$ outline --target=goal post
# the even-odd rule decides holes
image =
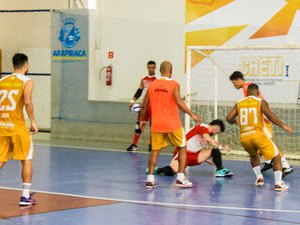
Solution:
[[[300,45],[266,45],[262,46],[188,46],[186,54],[186,104],[196,113],[202,118],[204,123],[208,123],[212,120],[218,118],[224,121],[228,112],[235,103],[240,99],[244,97],[241,89],[236,91],[228,77],[235,71],[241,71],[244,75],[246,81],[252,81],[258,84],[273,111],[286,123],[292,126],[294,134],[289,137],[281,130],[277,126],[273,126],[274,136],[274,140],[283,150],[288,149],[289,154],[295,152],[295,146],[300,146],[300,139],[295,137],[300,134],[299,122],[297,119],[299,116],[300,110],[298,102],[300,90],[299,86],[300,76]],[[226,129],[225,133],[219,136],[220,142],[226,144],[235,149],[241,150],[242,148],[239,142],[238,127],[226,123]],[[189,130],[193,123],[187,114],[185,117],[185,129]]]

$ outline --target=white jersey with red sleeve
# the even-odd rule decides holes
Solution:
[[[209,134],[209,132],[208,125],[202,123],[195,126],[188,131],[186,135],[187,145],[187,151],[195,153],[198,152],[204,148],[207,143],[207,142],[203,137],[204,134]]]

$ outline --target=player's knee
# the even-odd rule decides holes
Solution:
[[[135,133],[140,134],[142,133],[142,131],[140,127],[140,123],[138,120],[135,126]]]

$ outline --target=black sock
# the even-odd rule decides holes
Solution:
[[[170,166],[166,166],[162,168],[158,168],[157,170],[157,174],[163,173],[167,176],[172,176],[176,174],[176,173]]]
[[[213,159],[213,161],[217,168],[217,170],[222,170],[223,168],[222,163],[222,159],[220,150],[217,148],[213,148],[212,151],[211,155]]]

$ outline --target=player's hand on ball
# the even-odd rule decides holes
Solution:
[[[129,110],[130,112],[134,103],[131,103],[130,101],[128,108],[129,106]]]

